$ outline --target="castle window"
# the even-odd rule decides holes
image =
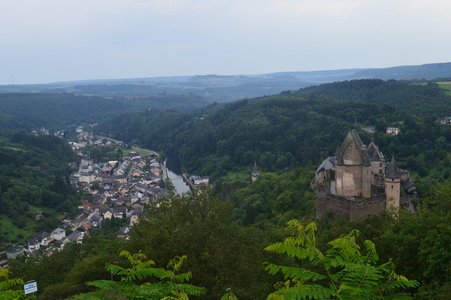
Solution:
[[[379,163],[379,167],[382,167],[382,163]]]
[[[391,187],[393,190],[393,185]]]

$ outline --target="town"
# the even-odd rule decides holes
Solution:
[[[167,173],[166,161],[162,161],[157,153],[149,150],[134,151],[130,149],[122,156],[120,161],[94,162],[83,150],[86,145],[108,146],[115,145],[118,149],[126,147],[123,143],[104,138],[98,137],[78,126],[76,130],[76,141],[69,142],[72,148],[80,157],[77,170],[71,174],[70,179],[72,187],[87,196],[82,199],[78,207],[79,213],[74,219],[63,219],[61,226],[50,233],[42,232],[29,238],[25,245],[13,245],[6,250],[7,259],[14,259],[21,255],[50,255],[55,251],[62,250],[67,243],[82,243],[84,237],[89,236],[92,229],[102,230],[102,222],[111,222],[118,219],[124,225],[116,233],[116,238],[127,239],[130,229],[140,218],[146,214],[145,208],[149,203],[157,204],[160,197],[164,197],[176,191]],[[200,187],[209,185],[208,177],[193,175],[183,174],[183,178],[192,191]],[[50,134],[46,129],[31,132],[36,135],[41,134]],[[63,137],[62,131],[56,131],[55,136]],[[2,264],[8,263],[5,259]]]

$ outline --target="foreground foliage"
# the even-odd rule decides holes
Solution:
[[[28,296],[24,294],[23,285],[26,283],[20,278],[10,278],[10,271],[7,269],[0,269],[0,299],[4,300],[23,299],[36,299],[34,295]]]
[[[184,283],[191,279],[191,272],[176,274],[181,268],[187,256],[177,257],[170,261],[168,267],[173,270],[166,270],[162,268],[154,268],[155,262],[147,259],[145,255],[141,253],[132,254],[127,251],[121,251],[120,256],[126,257],[132,268],[126,268],[113,264],[107,264],[105,269],[113,275],[120,276],[120,281],[108,280],[99,280],[88,282],[87,285],[97,287],[96,291],[76,296],[79,299],[124,299],[121,297],[132,300],[135,299],[188,299],[188,295],[201,295],[206,293],[205,288],[198,287]],[[158,279],[158,282],[151,282],[152,278]]]
[[[401,289],[418,287],[418,282],[407,278],[394,272],[394,265],[391,261],[377,266],[378,257],[374,243],[369,240],[365,241],[365,252],[361,251],[356,241],[359,232],[355,229],[348,234],[334,240],[329,243],[331,247],[325,254],[316,247],[316,223],[311,223],[305,227],[295,220],[291,220],[288,224],[288,229],[293,230],[295,235],[286,238],[284,242],[272,244],[264,249],[268,251],[283,254],[309,262],[312,268],[298,267],[291,267],[268,263],[266,269],[272,274],[282,272],[286,281],[277,285],[278,290],[269,295],[268,299],[274,300],[279,299],[410,299],[406,293],[397,293]]]
[[[130,239],[125,246],[127,250],[141,249],[143,253],[159,262],[168,261],[173,257],[185,254],[189,257],[184,267],[193,273],[192,283],[197,286],[207,287],[207,294],[197,299],[219,299],[230,287],[239,299],[262,299],[269,293],[273,278],[265,272],[261,262],[269,259],[264,257],[263,247],[281,238],[277,231],[262,230],[240,226],[232,220],[231,215],[232,208],[230,204],[216,199],[207,191],[202,192],[180,195],[174,195],[165,199],[161,199],[158,205],[150,205],[148,209],[148,215],[132,228],[130,235]]]

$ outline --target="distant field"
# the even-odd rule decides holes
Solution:
[[[148,155],[153,152],[155,152],[150,150],[138,148],[133,148],[131,149],[124,149],[122,150],[124,155],[126,155],[131,152],[137,152],[144,156]]]
[[[446,94],[449,96],[451,96],[451,81],[446,81],[448,82],[437,82],[437,83],[440,87],[440,88],[444,89]]]

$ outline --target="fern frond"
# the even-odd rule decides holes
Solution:
[[[367,251],[367,256],[366,254],[367,260],[367,262],[372,263],[376,263],[379,259],[379,257],[376,252],[376,248],[375,244],[371,241],[370,240],[366,240],[364,241]]]
[[[175,271],[179,271],[181,268],[184,262],[187,258],[186,254],[181,256],[177,256],[170,260],[167,267],[172,269]]]
[[[24,281],[22,279],[18,278],[11,278],[13,279],[8,279],[0,282],[0,291],[6,291],[19,285],[24,285]]]
[[[192,273],[190,271],[185,273],[175,275],[172,279],[181,283],[189,281],[192,277]]]
[[[130,275],[123,279],[128,282],[138,280],[142,280],[146,278],[153,277],[155,277],[159,279],[171,278],[171,272],[160,268],[150,268],[146,269],[143,269],[137,270],[130,274]]]
[[[97,288],[105,290],[120,290],[122,286],[119,282],[107,280],[95,280],[97,281],[86,282],[86,285],[97,287]]]
[[[284,274],[284,279],[294,279],[298,280],[307,281],[309,280],[314,281],[321,280],[326,278],[325,276],[315,272],[308,270],[304,268],[290,267],[283,266],[272,264],[268,264],[265,269],[271,274],[275,274],[280,271]]]

